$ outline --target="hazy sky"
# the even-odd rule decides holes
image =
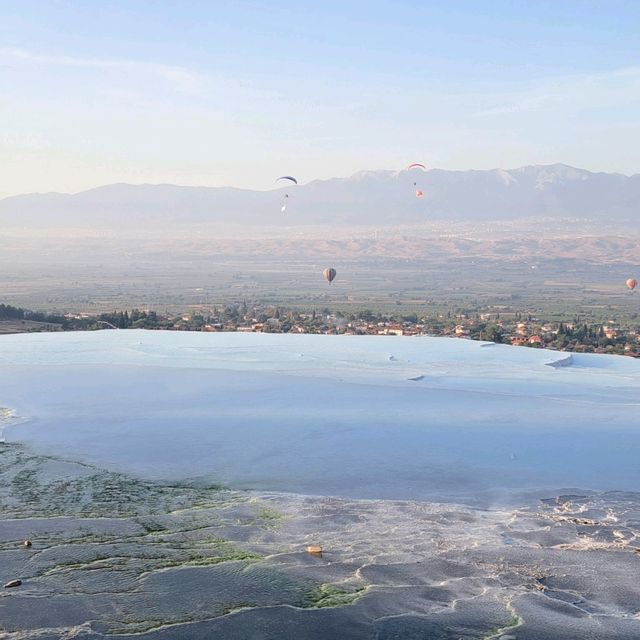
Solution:
[[[412,160],[447,169],[510,167],[526,164],[562,162],[595,170],[640,173],[640,2],[576,0],[433,1],[219,1],[0,0],[0,195],[34,191],[75,191],[110,182],[151,182],[269,188],[277,175],[293,172],[301,181],[350,174],[362,169],[401,167]]]

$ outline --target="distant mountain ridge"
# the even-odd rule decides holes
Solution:
[[[183,224],[230,223],[265,226],[335,224],[348,226],[369,225],[411,225],[436,220],[471,221],[510,220],[535,217],[558,218],[570,217],[637,224],[640,211],[640,174],[629,176],[612,173],[595,173],[561,164],[528,166],[514,169],[452,171],[433,169],[425,172],[361,171],[350,177],[316,181],[272,191],[255,191],[224,187],[189,187],[164,184],[154,185],[112,184],[73,194],[50,193],[15,196],[0,200],[0,225],[11,227],[42,228],[69,227],[138,227],[150,224],[179,225]],[[285,192],[290,194],[285,213],[281,212]],[[424,190],[424,198],[415,198],[415,188]]]

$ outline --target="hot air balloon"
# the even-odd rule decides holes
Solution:
[[[416,191],[416,197],[418,198],[422,198],[424,196],[424,192],[422,190],[418,189]]]
[[[292,176],[282,176],[277,178],[275,182],[284,181],[297,185],[298,183],[296,178]],[[286,209],[287,199],[289,198],[289,194],[285,192],[284,197],[285,200],[281,208],[281,212],[285,213]]]
[[[633,290],[636,288],[637,284],[637,280],[632,278],[626,280],[626,287],[627,285],[628,289]]]
[[[336,275],[336,270],[333,268],[326,268],[323,272],[323,277],[330,283],[335,279]]]

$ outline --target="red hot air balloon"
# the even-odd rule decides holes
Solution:
[[[331,285],[331,282],[335,279],[336,275],[336,270],[333,268],[328,268],[323,271],[323,276]]]
[[[424,196],[424,192],[422,190],[418,189],[417,191],[416,189],[416,197],[418,198],[422,198]]]
[[[636,288],[637,284],[637,280],[632,278],[626,280],[626,287],[627,285],[628,289],[633,290]]]

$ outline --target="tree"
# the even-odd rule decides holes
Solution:
[[[494,324],[488,327],[484,332],[484,339],[493,342],[498,343],[502,343],[503,339],[503,332],[501,328]]]

